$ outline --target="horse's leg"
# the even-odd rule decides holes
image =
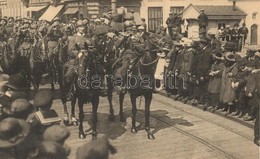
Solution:
[[[112,88],[109,88],[108,91],[108,99],[110,108],[110,112],[109,119],[110,121],[114,121],[115,120],[114,111],[112,103]]]
[[[149,122],[150,118],[150,106],[152,98],[152,93],[149,93],[145,95],[145,129],[147,133],[148,139],[155,139],[154,135],[153,134],[150,130],[150,120]]]
[[[132,107],[132,125],[131,132],[135,134],[136,132],[137,134],[136,123],[136,116],[137,112],[136,101],[136,96],[131,93],[130,96]]]
[[[125,95],[124,93],[120,92],[119,96],[119,100],[120,110],[119,109],[120,122],[126,122],[126,119],[123,112],[123,103]]]
[[[97,113],[99,102],[99,96],[95,95],[94,96],[91,102],[92,104],[92,123],[93,129],[92,134],[92,138],[97,138],[97,124],[98,118]]]
[[[74,93],[72,96],[71,103],[71,107],[72,105],[71,110],[71,123],[75,126],[79,125],[78,124],[78,121],[75,116],[75,112],[76,98]]]
[[[86,138],[86,136],[83,129],[83,125],[84,113],[83,107],[84,103],[82,99],[79,98],[78,100],[79,112],[79,138],[82,139]]]

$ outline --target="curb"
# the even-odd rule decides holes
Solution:
[[[225,113],[217,111],[213,111],[215,112],[208,110],[206,111],[209,112],[225,118],[241,124],[249,128],[255,129],[254,128],[254,122],[250,121],[245,121],[239,118],[233,116],[225,115]],[[173,99],[174,98],[171,98],[165,91],[161,91],[156,93],[166,97]],[[192,106],[189,104],[186,105],[197,108],[203,110],[203,106],[201,105],[196,106]]]

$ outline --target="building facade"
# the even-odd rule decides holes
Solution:
[[[260,45],[260,32],[259,28],[260,22],[260,13],[259,11],[260,1],[258,0],[142,0],[141,7],[140,11],[141,17],[147,19],[148,27],[150,30],[154,30],[157,27],[161,25],[166,26],[166,21],[170,12],[179,13],[181,12],[191,4],[195,6],[197,5],[201,6],[205,5],[206,6],[233,6],[233,2],[235,1],[235,6],[246,14],[245,18],[239,21],[241,27],[241,23],[245,22],[249,30],[249,34],[246,43],[252,45]],[[216,23],[215,27],[217,27],[218,24]]]
[[[27,8],[26,7],[24,2],[27,0],[24,1],[20,0],[0,0],[0,14],[3,18],[4,16],[11,17],[15,17],[20,16],[18,17],[23,17],[25,16],[25,12],[23,11]]]

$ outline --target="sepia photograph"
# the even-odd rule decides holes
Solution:
[[[260,159],[260,154],[260,27],[260,0],[0,0],[0,159]]]

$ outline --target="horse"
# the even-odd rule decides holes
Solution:
[[[73,63],[77,73],[73,77],[71,81],[64,80],[64,87],[61,88],[62,96],[62,100],[65,112],[67,112],[67,108],[66,103],[68,95],[70,95],[71,105],[72,106],[71,111],[71,117],[74,118],[73,125],[75,125],[79,122],[79,138],[83,140],[86,136],[83,129],[84,110],[83,109],[84,103],[90,102],[92,105],[92,137],[95,138],[97,137],[97,111],[99,103],[100,88],[92,88],[93,77],[98,77],[102,78],[100,66],[98,69],[98,58],[95,51],[92,49],[88,48],[87,44],[85,44],[85,49],[78,49],[79,55],[76,59],[69,61]],[[76,100],[78,100],[79,114],[79,121],[76,120],[75,115],[75,108]],[[63,73],[67,72],[64,69]],[[79,48],[77,45],[75,48]]]
[[[32,81],[35,91],[38,91],[40,82],[41,82],[42,76],[42,75],[46,73],[47,61],[46,62],[47,49],[46,44],[44,39],[40,39],[34,44],[29,60],[30,66],[30,70],[31,76],[33,81]]]
[[[10,38],[6,43],[2,45],[2,51],[1,49],[2,54],[0,55],[2,55],[0,63],[1,72],[8,74],[13,74],[17,73],[17,68],[16,70],[17,65],[15,65],[15,63],[17,59],[17,53],[15,47],[15,40],[12,38]]]
[[[47,64],[46,59],[46,46],[44,40],[45,39],[39,39],[27,49],[26,50],[20,49],[20,51],[18,51],[16,64],[20,67],[16,70],[19,70],[19,73],[23,75],[27,78],[28,84],[27,86],[30,87],[31,83],[32,83],[33,86],[35,91],[38,91],[40,82],[41,80],[41,76],[45,73],[45,69]]]
[[[136,98],[140,96],[144,96],[145,100],[145,129],[147,133],[148,139],[155,139],[154,135],[150,130],[150,120],[149,122],[150,114],[150,105],[152,100],[152,96],[154,91],[155,82],[155,78],[154,77],[158,62],[159,58],[158,53],[159,46],[158,48],[157,42],[154,36],[150,36],[148,40],[146,41],[145,42],[146,48],[142,56],[133,67],[131,73],[130,71],[128,75],[127,73],[126,82],[126,86],[125,86],[130,95],[131,102],[132,106],[132,125],[131,132],[135,134],[136,132],[137,134],[136,123],[136,115],[137,113]],[[119,95],[120,109],[120,121],[124,123],[125,119],[123,111],[123,101],[126,93],[121,91]]]
[[[152,36],[148,37],[151,38],[147,41],[148,49],[144,53],[144,54],[140,59],[133,69],[132,77],[133,75],[137,80],[138,81],[139,80],[137,87],[129,88],[128,89],[130,96],[132,107],[132,125],[131,132],[135,134],[136,132],[137,134],[136,123],[136,117],[137,111],[136,102],[136,98],[140,96],[144,96],[145,100],[145,129],[147,133],[148,139],[155,139],[154,135],[150,130],[150,120],[149,122],[150,115],[150,107],[154,90],[155,83],[155,79],[154,77],[158,62],[159,58],[157,52],[158,54],[158,48],[155,44],[155,40]]]

